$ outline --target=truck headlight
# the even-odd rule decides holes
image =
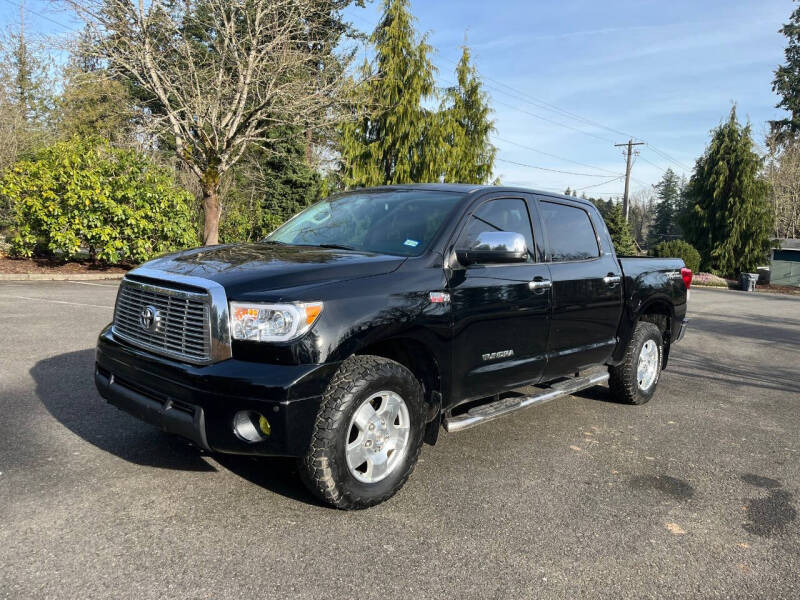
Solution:
[[[235,302],[230,302],[231,330],[233,339],[268,342],[281,341],[287,341],[298,337],[310,329],[321,313],[323,308],[323,302],[262,304]]]

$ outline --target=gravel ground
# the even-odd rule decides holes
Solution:
[[[405,488],[388,503],[366,511],[344,513],[317,504],[298,482],[291,460],[207,456],[103,403],[92,386],[93,340],[111,316],[117,282],[0,282],[0,598],[454,598],[797,598],[800,587],[800,522],[797,518],[800,466],[800,297],[693,289],[689,333],[674,352],[655,399],[641,408],[610,403],[603,386],[462,433],[441,436],[437,446],[424,448],[418,468]]]

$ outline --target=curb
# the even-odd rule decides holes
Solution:
[[[796,294],[785,292],[766,291],[756,290],[752,292],[746,292],[742,290],[726,288],[719,286],[712,286],[696,285],[692,284],[691,289],[699,289],[724,292],[746,294],[753,297],[756,296],[785,297],[796,298],[800,298],[800,294]]]
[[[737,290],[731,290],[726,286],[705,285],[692,282],[691,288],[715,289],[731,291],[739,291]]]
[[[0,273],[0,281],[28,281],[37,280],[60,281],[76,281],[99,280],[108,280],[121,279],[126,274],[122,273],[78,273],[74,274],[56,273],[49,274],[45,273],[11,274]]]

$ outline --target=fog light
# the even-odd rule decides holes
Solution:
[[[271,429],[270,425],[266,418],[258,412],[252,411],[240,411],[235,414],[233,421],[233,428],[235,435],[244,441],[251,443],[263,441],[270,435]]]
[[[267,419],[263,415],[259,415],[259,429],[265,436],[269,436],[271,432],[271,427]]]

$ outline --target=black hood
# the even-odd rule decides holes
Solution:
[[[146,263],[143,267],[173,274],[205,278],[222,284],[231,299],[252,292],[284,289],[334,280],[338,281],[387,273],[399,267],[406,258],[402,257],[364,252],[323,248],[311,246],[297,246],[266,243],[241,244],[199,248],[165,256]]]

